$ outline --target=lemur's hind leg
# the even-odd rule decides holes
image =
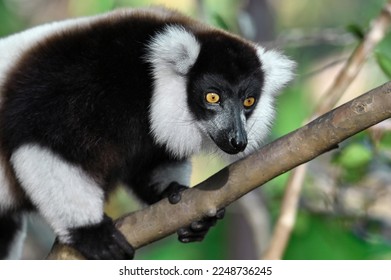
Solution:
[[[20,259],[22,254],[23,245],[26,233],[26,223],[25,216],[21,213],[15,213],[5,216],[0,216],[0,259]]]
[[[18,148],[11,156],[11,163],[21,186],[31,202],[52,228],[60,242],[74,247],[88,259],[129,259],[133,257],[134,251],[132,247],[115,227],[111,219],[105,215],[103,210],[104,194],[102,187],[87,173],[82,170],[76,165],[69,162],[50,149],[34,144],[25,144]]]

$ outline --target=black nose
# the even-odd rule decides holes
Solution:
[[[244,151],[247,145],[247,140],[240,137],[238,138],[232,138],[230,141],[231,144],[234,149],[238,152]]]

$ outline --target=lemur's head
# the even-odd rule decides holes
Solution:
[[[241,156],[248,154],[260,147],[264,138],[267,134],[274,115],[273,102],[276,94],[292,77],[293,62],[281,54],[275,51],[267,51],[257,45],[221,31],[210,29],[193,33],[180,26],[175,25],[166,27],[163,32],[154,37],[149,46],[149,61],[152,65],[154,77],[154,90],[150,114],[150,118],[153,136],[156,142],[165,146],[171,153],[180,158],[189,156],[200,151],[212,152],[221,151],[225,154]]]

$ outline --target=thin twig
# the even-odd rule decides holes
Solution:
[[[323,97],[315,111],[317,115],[323,114],[333,108],[338,102],[346,90],[362,68],[363,64],[372,53],[376,46],[384,37],[390,27],[391,19],[391,1],[388,1],[385,5],[376,19],[372,22],[369,30],[362,41],[355,50],[345,65],[341,70],[334,81],[334,82]]]
[[[314,29],[292,29],[287,33],[281,35],[274,40],[270,41],[262,42],[262,46],[263,45],[268,48],[275,48],[286,47],[297,48],[315,45],[323,45],[327,44],[331,45],[344,46],[354,43],[355,39],[353,35],[346,31],[342,29],[330,28],[316,28]]]
[[[257,256],[263,254],[268,247],[271,237],[271,225],[270,221],[269,212],[265,204],[262,200],[261,196],[259,192],[250,192],[243,197],[238,201],[241,208],[244,216],[248,223],[253,237],[254,245],[254,251]]]
[[[339,73],[330,88],[324,95],[314,113],[313,118],[322,114],[332,109],[339,101],[348,87],[350,85],[361,69],[363,64],[373,51],[375,47],[384,37],[389,28],[391,21],[391,0],[389,0],[385,5],[378,17],[372,22],[369,30],[362,41],[354,51],[345,65]],[[280,259],[282,258],[289,240],[292,229],[296,219],[298,203],[302,187],[306,172],[306,166],[304,165],[293,170],[287,184],[279,218],[278,218],[269,248],[262,258],[265,259]]]

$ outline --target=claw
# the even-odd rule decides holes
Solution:
[[[170,203],[173,204],[177,204],[181,199],[181,192],[187,189],[188,189],[188,187],[181,185],[176,182],[172,182],[162,193],[161,196],[162,198],[167,197]]]
[[[178,229],[177,233],[179,236],[183,236],[183,237],[187,236],[190,232],[188,229],[188,228],[185,227],[183,228]]]
[[[224,218],[225,214],[225,208],[222,208],[218,210],[215,217],[220,220]]]
[[[191,229],[195,231],[198,231],[204,228],[205,228],[205,223],[202,222],[204,221],[195,221],[197,222],[192,222],[190,226]]]
[[[178,193],[171,193],[168,197],[169,202],[172,204],[177,204],[181,199],[181,195],[178,191]]]
[[[177,232],[179,241],[186,243],[197,241],[202,241],[211,227],[215,225],[217,221],[223,218],[225,213],[225,209],[223,208],[218,210],[215,216],[211,217],[207,217],[202,219],[198,221],[192,222],[188,227],[180,228]]]

